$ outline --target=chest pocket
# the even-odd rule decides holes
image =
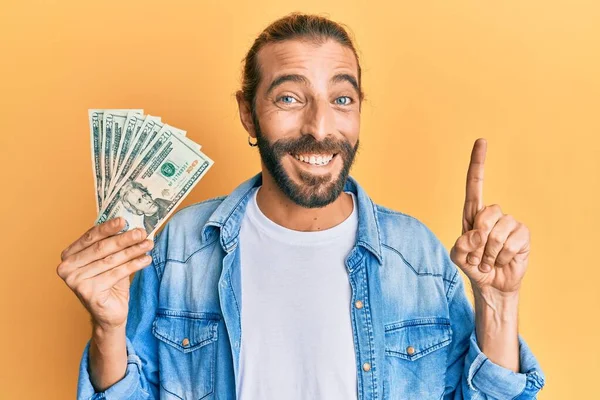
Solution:
[[[429,317],[402,321],[385,326],[385,339],[386,371],[384,379],[384,392],[388,394],[383,398],[390,399],[438,399],[442,397],[445,386],[445,372],[447,367],[448,347],[452,340],[452,332],[449,319],[441,317]]]
[[[160,341],[158,346],[161,390],[161,397],[176,399],[196,400],[208,398],[214,391],[217,348],[219,315],[211,313],[200,313],[159,309],[153,322],[152,333]]]

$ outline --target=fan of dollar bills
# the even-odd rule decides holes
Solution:
[[[186,137],[186,132],[162,122],[160,117],[144,115],[142,109],[90,109],[89,118],[97,210],[98,216],[95,223],[99,224],[115,217],[122,217],[127,221],[124,230],[144,228],[150,238],[189,193],[213,164],[213,161],[200,151],[201,146]]]

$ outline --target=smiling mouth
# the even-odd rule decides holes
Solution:
[[[297,160],[303,163],[310,165],[317,166],[321,166],[328,165],[337,154],[338,153],[322,154],[300,154],[288,153]]]

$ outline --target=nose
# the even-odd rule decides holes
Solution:
[[[312,102],[307,109],[304,117],[304,121],[302,133],[311,135],[318,141],[323,140],[328,134],[333,134],[335,129],[334,118],[334,113],[327,99],[320,98]]]

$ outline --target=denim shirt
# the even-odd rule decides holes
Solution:
[[[349,307],[356,356],[357,392],[359,400],[400,399],[534,399],[546,380],[539,364],[524,340],[519,334],[520,373],[516,373],[490,361],[478,346],[475,334],[474,313],[458,269],[437,237],[416,218],[375,204],[353,177],[349,177],[344,190],[356,194],[359,221],[355,244],[345,260],[352,297]],[[79,370],[78,399],[235,399],[239,363],[241,331],[241,297],[239,243],[240,226],[251,189],[263,183],[260,173],[239,186],[229,195],[194,204],[175,213],[156,238],[154,248],[149,252],[153,263],[134,275],[130,290],[129,311],[126,329],[127,367],[125,377],[103,392],[95,394],[88,371],[89,340],[84,349]]]

